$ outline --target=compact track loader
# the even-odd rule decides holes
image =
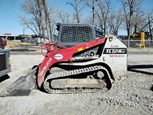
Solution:
[[[48,93],[65,93],[88,92],[93,92],[105,89],[110,89],[113,83],[122,79],[126,78],[127,66],[127,48],[119,39],[114,36],[108,36],[107,38],[103,37],[99,30],[97,35],[97,30],[90,25],[86,24],[79,25],[81,24],[58,24],[58,28],[59,34],[57,42],[53,42],[44,44],[41,51],[44,56],[44,60],[37,66],[33,67],[32,72],[27,75],[20,78],[14,83],[6,89],[3,93],[4,96],[9,95],[7,96],[16,95],[28,95],[32,89],[37,88]],[[71,44],[73,46],[67,46]]]

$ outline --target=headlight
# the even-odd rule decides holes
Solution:
[[[40,50],[42,51],[41,52],[43,56],[46,56],[48,52],[49,51],[45,48]]]

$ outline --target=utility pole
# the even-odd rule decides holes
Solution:
[[[25,33],[25,29],[23,29],[23,36]]]
[[[93,15],[92,13],[93,16],[92,21],[92,25],[96,24],[95,23],[95,1],[99,1],[97,0],[92,0],[92,4],[91,6],[88,2],[86,3],[88,7],[89,6],[92,10]]]
[[[97,0],[92,0],[92,6],[93,18],[92,23],[94,26],[95,22],[95,1],[99,1]]]
[[[95,10],[94,12],[95,9],[94,4],[94,0],[92,0],[92,4],[93,16],[92,24],[94,25],[94,24],[95,12],[94,14]]]

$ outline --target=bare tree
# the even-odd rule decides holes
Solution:
[[[45,18],[46,27],[48,39],[50,40],[50,33],[49,26],[50,28],[49,18],[50,16],[49,15],[48,6],[46,2],[46,0],[42,0],[43,8],[44,8]]]
[[[91,24],[93,23],[93,19],[92,14],[91,16],[90,14],[85,17],[85,22]],[[95,20],[95,19],[94,18],[94,20]]]
[[[133,30],[133,33],[141,31],[145,28],[143,27],[147,20],[146,16],[144,16],[146,15],[142,13],[142,15],[139,15],[135,13],[134,14],[131,21],[132,22],[131,29],[131,33]]]
[[[49,7],[49,29],[53,42],[54,40],[54,36],[53,36],[56,26],[55,28],[55,24],[57,19],[57,9],[54,8],[53,5]]]
[[[32,20],[29,19],[22,16],[18,17],[20,18],[20,23],[26,27],[24,28],[29,28],[34,34],[38,34],[39,32],[37,27],[38,27],[36,23]],[[25,34],[24,31],[23,34]]]
[[[131,29],[133,26],[132,17],[133,19],[134,13],[135,13],[140,11],[141,9],[142,0],[137,1],[139,0],[121,0],[121,2],[124,12],[125,22],[127,31],[128,39],[129,41],[130,37],[131,33]],[[128,48],[129,46],[129,42],[128,43]]]
[[[95,23],[95,2],[99,1],[97,0],[85,0],[85,4],[92,9],[92,25],[96,24]]]
[[[151,26],[151,23],[153,23],[153,14],[151,16],[150,12],[148,15],[148,19],[149,31],[151,40],[153,40],[153,30],[152,26],[153,24]]]
[[[43,20],[43,16],[44,18],[43,13],[42,1],[38,0],[36,0],[38,7],[38,19],[39,17],[37,24],[38,22],[39,34],[41,37],[43,35],[44,37],[45,33],[45,26]]]
[[[99,20],[99,24],[100,26],[103,30],[105,34],[107,33],[106,30],[107,32],[108,22],[109,15],[111,11],[111,1],[109,0],[103,0],[105,1],[100,0],[102,1],[97,1],[97,9],[99,10],[96,10],[97,19]]]
[[[71,14],[65,10],[63,9],[59,9],[56,16],[57,16],[58,20],[63,23],[68,23],[73,22],[71,19]]]
[[[76,18],[78,24],[79,22],[80,24],[80,18],[82,9],[86,6],[82,3],[85,3],[81,0],[73,0],[73,2],[67,2],[67,4],[71,5],[75,11],[74,18]]]
[[[118,9],[118,11],[111,12],[111,13],[108,20],[109,26],[109,33],[113,34],[114,35],[118,35],[118,31],[120,27],[123,22],[123,14],[122,9]]]
[[[40,14],[39,16],[39,11],[42,10],[37,7],[38,6],[36,1],[30,0],[25,0],[24,4],[21,5],[21,6],[23,10],[26,14],[31,15],[26,17],[25,16],[21,16],[19,17],[20,19],[21,24],[22,24],[28,28],[29,28],[36,34],[41,33],[41,29],[39,28],[41,28],[41,24],[39,23],[41,23],[40,19],[42,18],[39,18]],[[30,17],[32,18],[29,18]]]
[[[47,1],[45,0],[25,0],[23,4],[21,6],[23,10],[27,16],[20,16],[20,22],[24,25],[30,29],[36,34],[45,36],[46,32],[49,39],[50,41],[50,36],[52,35],[54,19],[53,17],[55,17],[50,15],[53,15],[55,11],[53,7],[49,7]]]

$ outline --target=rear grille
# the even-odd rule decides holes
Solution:
[[[7,69],[6,68],[6,63],[5,54],[0,54],[0,71]]]
[[[83,27],[77,26],[63,26],[62,31],[60,42],[68,42],[66,43],[72,42],[76,43],[77,42],[88,42],[92,40],[93,39],[93,35],[92,28],[91,28],[87,26],[81,26]]]

